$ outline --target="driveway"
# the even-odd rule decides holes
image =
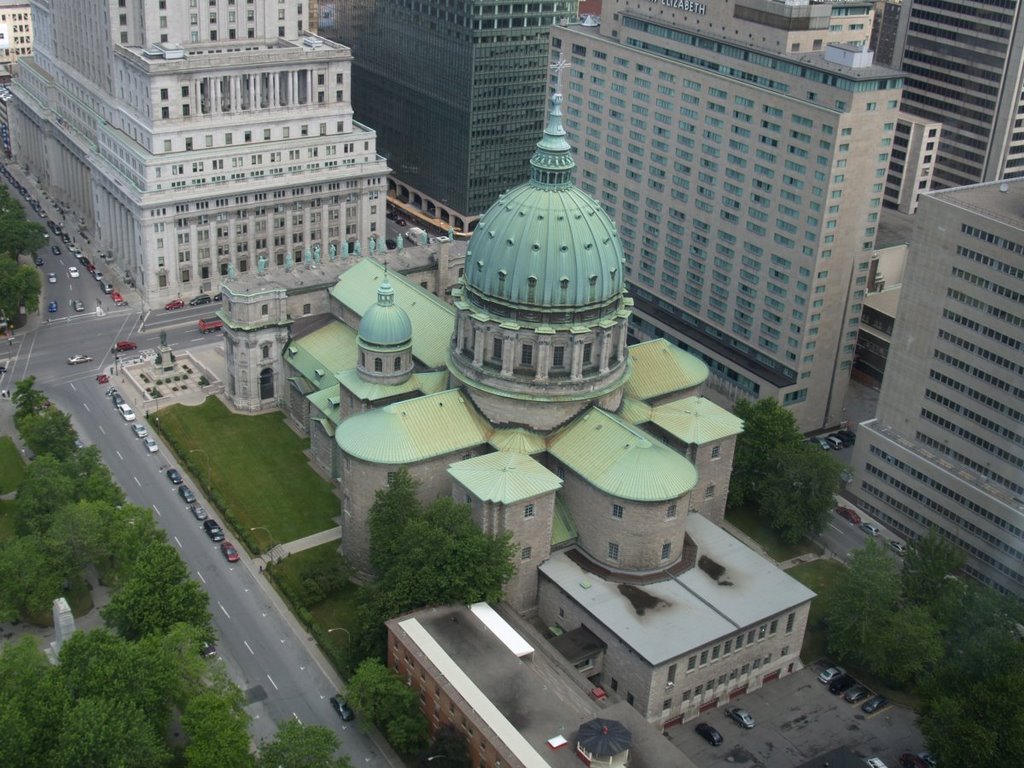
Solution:
[[[878,756],[891,766],[897,764],[897,756],[906,751],[918,752],[925,749],[924,740],[917,727],[915,713],[902,707],[891,706],[870,716],[863,714],[859,704],[848,704],[839,696],[832,695],[816,678],[822,666],[811,666],[742,697],[736,704],[746,709],[757,721],[756,728],[745,730],[724,715],[724,708],[716,709],[694,720],[669,729],[666,734],[673,743],[702,768],[717,766],[740,765],[750,768],[793,768],[813,757],[844,745],[864,757]],[[701,721],[712,724],[724,736],[724,744],[714,748],[694,732],[694,726]]]

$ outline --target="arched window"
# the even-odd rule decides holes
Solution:
[[[396,356],[394,359],[394,371],[400,371],[402,362],[400,356]]]
[[[359,361],[360,367],[366,368],[365,367],[366,364],[365,359],[365,354],[364,352],[360,352]]]
[[[383,359],[377,356],[374,360],[374,372],[383,372]]]
[[[261,370],[259,377],[260,400],[265,400],[274,398],[274,388],[273,369],[268,367]]]

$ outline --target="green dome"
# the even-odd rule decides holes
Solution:
[[[548,125],[531,162],[531,180],[503,194],[481,218],[467,246],[465,273],[465,297],[479,306],[491,308],[496,304],[526,309],[599,308],[612,302],[617,308],[624,286],[622,270],[623,250],[614,225],[596,201],[571,183],[575,162],[561,122],[560,94],[554,94]]]
[[[366,311],[360,321],[358,335],[360,342],[374,347],[395,347],[410,343],[412,336],[412,325],[407,313],[400,307],[394,304],[394,291],[389,282],[383,281],[378,288],[377,302]]]

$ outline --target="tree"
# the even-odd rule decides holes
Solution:
[[[864,548],[855,551],[850,559],[845,577],[836,583],[825,608],[829,650],[841,660],[859,659],[869,665],[879,662],[879,634],[898,604],[900,597],[900,580],[896,562],[873,539],[869,539]]]
[[[169,764],[171,757],[159,735],[150,727],[143,712],[130,702],[102,696],[79,698],[67,713],[57,737],[57,744],[52,753],[52,767],[57,768],[78,768],[83,765],[125,768],[147,768]]]
[[[449,724],[445,724],[436,729],[433,736],[420,761],[420,765],[432,763],[432,758],[444,758],[440,768],[471,768],[472,764],[468,752],[466,739],[455,727]]]
[[[40,535],[48,531],[58,510],[64,506],[73,502],[76,497],[76,481],[69,476],[66,465],[52,456],[44,455],[38,457],[27,465],[16,499],[16,509],[15,528],[19,535],[35,534]]]
[[[385,665],[374,659],[369,659],[362,662],[348,683],[348,695],[350,704],[359,712],[364,720],[375,724],[383,730],[390,744],[401,753],[411,755],[424,744],[428,730],[427,723],[419,708],[419,697],[416,691],[405,684]]]
[[[188,768],[247,768],[253,764],[249,749],[248,716],[243,707],[244,701],[241,691],[234,687],[225,687],[205,691],[196,696],[188,703],[181,717],[182,726],[189,740],[185,753]]]
[[[10,195],[6,187],[0,189],[0,253],[5,253],[14,258],[21,254],[33,253],[46,244],[46,233],[42,225],[28,220],[21,203]]]
[[[777,472],[779,464],[777,457],[779,449],[792,449],[802,443],[803,439],[792,414],[773,399],[764,399],[755,403],[742,399],[734,405],[734,414],[743,420],[744,428],[737,440],[729,491],[729,505],[735,507],[750,503],[756,504],[762,483]]]
[[[903,605],[890,613],[883,625],[878,628],[876,635],[877,640],[876,653],[871,659],[871,670],[904,689],[915,684],[934,668],[943,654],[943,645],[940,635],[940,628],[930,613],[924,607]]]
[[[952,588],[958,588],[957,582],[949,577],[958,572],[967,561],[963,552],[951,542],[940,535],[937,527],[931,527],[924,537],[911,541],[903,561],[902,575],[903,593],[907,600],[914,604],[929,607],[934,607],[942,594]]]
[[[0,765],[27,768],[47,768],[51,765],[50,750],[53,745],[53,735],[59,731],[64,720],[65,709],[70,705],[68,696],[54,674],[54,669],[36,645],[35,638],[28,636],[4,646],[0,655]]]
[[[52,601],[64,593],[63,585],[70,572],[61,552],[52,547],[40,536],[32,534],[13,538],[0,547],[0,615],[5,621],[47,613],[52,605]]]
[[[77,571],[89,564],[96,563],[106,550],[106,544],[103,540],[104,529],[103,518],[110,510],[110,506],[100,502],[83,502],[64,506],[57,511],[45,536],[53,547],[65,553],[70,571]]]
[[[795,445],[787,444],[776,449],[777,470],[762,479],[758,503],[762,515],[786,543],[796,543],[805,537],[821,532],[826,526],[835,503],[835,494],[839,487],[843,467],[827,453],[802,442]]]
[[[348,757],[333,757],[340,744],[338,737],[331,729],[319,726],[305,726],[293,720],[287,720],[279,726],[274,739],[260,747],[259,754],[256,764],[256,768],[351,768]]]
[[[34,266],[20,265],[12,259],[0,257],[0,313],[9,322],[19,314],[22,306],[28,312],[37,311],[39,304],[39,297],[42,286],[40,275]],[[0,233],[3,225],[0,221]]]
[[[394,474],[387,487],[377,491],[368,516],[368,525],[370,536],[370,555],[371,563],[378,577],[383,577],[391,566],[401,557],[405,539],[404,532],[408,521],[422,510],[416,494],[416,485],[406,468],[401,468]]]
[[[153,633],[165,633],[176,623],[183,622],[209,632],[208,596],[195,581],[190,579],[186,567],[173,547],[163,542],[152,542],[139,553],[129,578],[102,611],[103,618],[126,638],[134,640]]]
[[[33,414],[48,407],[48,400],[44,393],[34,388],[35,380],[33,375],[16,383],[14,392],[10,397],[15,406],[15,421],[17,425],[27,415]]]

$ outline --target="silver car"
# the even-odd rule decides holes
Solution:
[[[726,715],[734,720],[743,727],[749,729],[755,727],[756,723],[753,717],[745,709],[739,708],[730,708],[726,710]]]

